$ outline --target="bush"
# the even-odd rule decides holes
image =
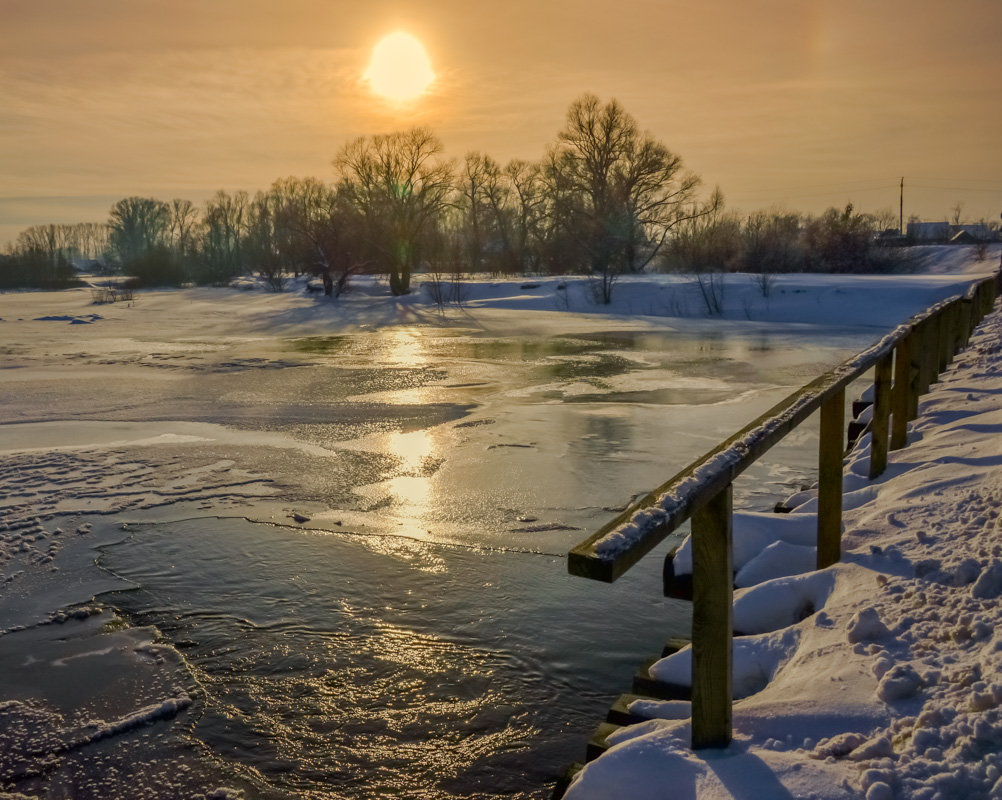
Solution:
[[[790,272],[864,273],[899,271],[906,266],[905,257],[899,249],[880,246],[873,236],[880,223],[873,215],[856,213],[851,204],[840,210],[831,208],[818,217],[802,217],[797,213],[775,212],[756,212],[743,221],[732,214],[696,221],[681,228],[666,250],[661,265],[663,271],[696,273],[738,271],[763,275]],[[769,284],[760,285],[763,295],[768,295]]]
[[[36,250],[27,250],[9,255],[0,255],[0,290],[22,288],[49,289],[60,289],[80,284],[75,271],[63,253],[50,254]]]
[[[186,270],[177,255],[165,247],[156,247],[130,259],[122,264],[123,272],[135,278],[136,285],[148,287],[153,286],[179,286],[187,280]]]

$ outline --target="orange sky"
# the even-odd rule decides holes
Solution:
[[[851,200],[862,209],[897,208],[899,177],[906,176],[905,213],[943,219],[959,201],[966,217],[998,219],[1002,206],[1002,4],[999,0],[704,0],[546,0],[386,2],[222,0],[0,0],[0,245],[29,223],[102,220],[114,199],[133,194],[201,200],[218,188],[255,190],[289,174],[330,177],[332,155],[351,137],[426,123],[435,129],[453,157],[478,148],[499,158],[538,158],[559,128],[568,103],[585,90],[617,99],[711,185],[720,185],[730,206],[747,211],[773,205],[813,212]],[[379,37],[402,27],[424,41],[438,75],[433,92],[405,112],[374,99],[359,78]]]

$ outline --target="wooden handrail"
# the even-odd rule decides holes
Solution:
[[[843,479],[845,387],[874,366],[874,408],[871,426],[869,478],[878,477],[886,467],[888,449],[899,449],[907,444],[907,422],[917,416],[918,401],[961,347],[966,344],[977,323],[989,312],[1002,289],[1002,272],[972,284],[965,293],[940,302],[909,319],[867,350],[833,368],[791,395],[649,494],[569,552],[568,567],[570,573],[612,583],[691,516],[693,612],[692,633],[692,748],[727,746],[731,739],[732,610],[733,596],[732,486],[733,480],[820,407],[817,532],[817,565],[820,570],[840,560]]]
[[[761,416],[636,502],[594,534],[572,548],[568,555],[568,569],[571,574],[612,583],[686,521],[696,509],[700,508],[832,397],[880,361],[893,354],[895,348],[914,331],[937,319],[944,309],[970,295],[981,284],[995,283],[994,279],[986,279],[971,287],[964,296],[959,295],[943,300],[911,318],[866,350],[837,366],[790,395]],[[938,360],[938,349],[931,348]]]

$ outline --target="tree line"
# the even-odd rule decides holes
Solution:
[[[814,218],[779,213],[754,215],[744,220],[725,212],[719,189],[702,195],[700,177],[685,168],[681,158],[643,129],[618,102],[586,94],[571,103],[562,129],[538,162],[514,160],[502,165],[485,153],[471,152],[458,162],[444,158],[440,141],[426,128],[358,138],[344,145],[333,160],[333,181],[288,177],[257,193],[219,191],[200,208],[187,200],[128,197],[113,204],[106,224],[36,226],[23,231],[0,261],[0,288],[15,286],[57,288],[73,281],[72,260],[94,260],[110,271],[132,276],[139,285],[224,284],[247,271],[259,274],[279,291],[289,274],[312,274],[322,279],[325,294],[337,295],[346,289],[354,273],[383,273],[394,296],[409,292],[413,273],[422,270],[436,274],[586,274],[592,276],[597,302],[609,303],[617,277],[646,269],[782,271],[821,269],[844,271],[879,268],[872,243],[875,219],[847,208]]]

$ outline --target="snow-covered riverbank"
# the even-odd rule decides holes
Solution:
[[[623,728],[610,737],[611,749],[585,768],[566,795],[571,800],[682,798],[846,798],[935,800],[1002,797],[1002,470],[1002,312],[994,312],[923,401],[906,449],[892,453],[887,473],[874,482],[867,481],[866,439],[847,461],[844,552],[842,562],[826,570],[760,583],[735,594],[735,626],[760,632],[739,642],[735,650],[735,740],[728,749],[690,752],[686,704],[646,702],[632,709],[637,714],[666,717]],[[688,649],[651,668],[664,680],[687,680]],[[811,614],[794,622],[804,608]]]

